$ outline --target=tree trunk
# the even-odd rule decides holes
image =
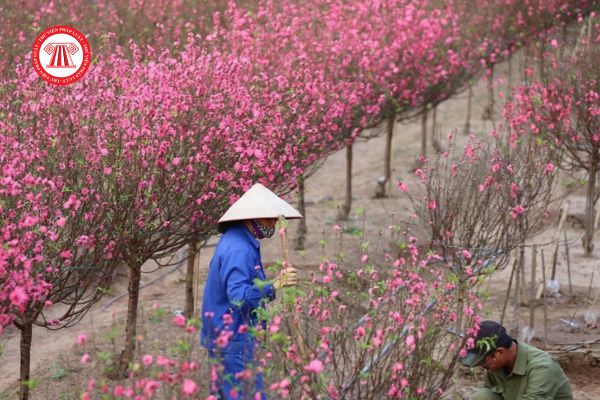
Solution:
[[[26,400],[29,398],[30,386],[30,368],[31,356],[32,334],[33,323],[27,322],[16,326],[21,330],[20,349],[20,400]]]
[[[190,319],[194,316],[195,306],[196,308],[194,293],[194,277],[195,263],[197,252],[197,245],[194,241],[188,245],[188,255],[186,267],[186,274],[185,297],[184,315],[186,319]]]
[[[436,135],[437,129],[437,106],[436,104],[433,108],[432,115],[432,128],[431,132],[432,146],[435,151],[439,153],[443,152],[442,151],[442,147]]]
[[[594,209],[595,191],[597,167],[596,162],[597,157],[594,153],[591,158],[588,173],[588,178],[586,196],[585,228],[585,233],[583,241],[584,251],[584,257],[591,257],[594,247],[593,243],[594,227]]]
[[[384,176],[378,179],[377,185],[375,193],[375,198],[381,198],[386,197],[386,187],[387,183],[391,180],[391,167],[392,145],[393,133],[395,120],[395,116],[388,118],[388,124],[387,126],[385,151],[384,160]]]
[[[137,313],[140,289],[141,275],[141,264],[131,264],[129,268],[130,275],[128,287],[129,298],[128,303],[128,310],[126,328],[125,348],[118,357],[112,376],[113,379],[123,379],[127,377],[129,363],[133,360],[136,344]]]
[[[464,128],[464,134],[469,136],[471,128],[470,122],[471,118],[472,103],[473,91],[471,84],[469,83],[468,93],[467,112],[466,122]]]
[[[421,123],[422,132],[421,151],[421,157],[425,158],[427,154],[427,121],[428,115],[427,106],[424,111],[423,111]]]
[[[507,61],[508,65],[508,70],[507,74],[508,76],[506,94],[506,98],[507,100],[512,98],[513,82],[513,76],[512,78],[513,70],[513,52],[509,57]]]
[[[346,159],[347,163],[346,178],[346,189],[345,202],[339,212],[338,217],[339,220],[347,220],[349,216],[350,211],[352,202],[352,163],[353,153],[352,144],[348,144],[346,148]]]
[[[546,64],[545,66],[546,61],[544,57],[544,55],[545,47],[543,39],[538,43],[539,49],[538,61],[540,78],[544,85],[546,85],[548,81],[546,71]]]
[[[304,217],[299,220],[295,245],[295,250],[303,250],[305,247],[306,236],[307,232],[306,215],[305,195],[304,176],[300,175],[298,178],[298,210]]]
[[[482,119],[487,120],[493,120],[494,108],[495,104],[493,83],[494,79],[494,64],[492,64],[490,68],[490,72],[487,78],[488,102],[483,112]]]

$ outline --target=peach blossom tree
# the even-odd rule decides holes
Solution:
[[[525,140],[536,140],[545,142],[560,149],[562,157],[557,167],[567,171],[583,171],[587,174],[586,185],[585,234],[583,241],[585,255],[590,256],[593,251],[594,221],[594,204],[597,198],[596,187],[596,176],[600,166],[600,91],[599,74],[596,66],[600,58],[598,43],[600,36],[600,27],[592,14],[587,20],[582,20],[577,26],[581,33],[575,41],[550,38],[544,61],[547,65],[545,77],[536,78],[530,69],[530,83],[517,88],[514,101],[506,111],[512,123],[511,140],[512,144]]]

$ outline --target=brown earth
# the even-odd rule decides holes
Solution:
[[[586,327],[583,317],[585,309],[600,313],[597,299],[600,276],[593,277],[599,258],[584,258],[580,240],[583,230],[574,217],[567,222],[565,230],[569,241],[572,292],[569,288],[564,243],[559,250],[557,277],[561,285],[560,296],[546,299],[546,320],[543,299],[536,301],[533,344],[553,350],[570,378],[576,399],[600,399],[599,362],[600,344],[587,345],[569,352],[567,344],[599,340],[599,327]],[[93,371],[90,367],[79,365],[76,361],[82,352],[74,347],[75,338],[79,332],[89,333],[96,348],[111,344],[105,337],[115,323],[117,347],[122,339],[127,304],[126,270],[118,275],[109,294],[75,327],[54,332],[35,328],[32,359],[33,375],[42,383],[33,392],[32,399],[76,399]],[[354,145],[353,206],[364,209],[366,218],[352,214],[348,221],[341,223],[344,227],[364,227],[366,239],[373,238],[393,220],[411,214],[410,202],[391,185],[388,189],[389,198],[373,199],[377,178],[383,174],[384,137],[379,137]],[[345,187],[345,151],[331,156],[317,172],[306,181],[307,219],[309,233],[306,252],[293,254],[293,263],[298,267],[318,263],[321,252],[320,240],[333,241],[333,227],[336,223],[337,208],[342,204]],[[152,303],[156,301],[172,313],[183,308],[185,269],[169,267],[144,277],[143,283],[153,282],[142,290],[142,303],[147,314]],[[420,148],[420,120],[396,125],[393,146],[393,182],[401,180],[411,181],[411,170]],[[19,371],[19,335],[16,329],[10,327],[0,339],[4,350],[0,360],[0,399],[13,399]],[[440,105],[437,113],[438,131],[443,132],[457,131],[460,138],[466,117],[467,95],[462,94]],[[508,269],[492,275],[484,285],[489,292],[484,311],[486,317],[499,320],[510,274]],[[475,133],[489,132],[494,126],[492,122],[480,119],[486,102],[485,86],[480,83],[475,89],[471,126]],[[510,297],[504,322],[509,327],[523,329],[529,322],[530,308],[524,305],[514,306],[514,296]],[[141,334],[156,338],[145,343],[143,351],[150,353],[162,351],[160,338],[173,333],[160,330],[151,324],[140,327]],[[543,244],[546,262],[550,259],[551,249],[550,243],[556,232],[556,221],[549,221],[546,231],[529,242]],[[469,394],[478,383],[478,378],[461,369],[454,394]],[[268,263],[280,258],[279,242],[274,239],[263,243],[263,260]],[[213,248],[208,246],[200,255],[201,285],[204,280]],[[581,208],[581,196],[574,192],[572,214],[577,215]],[[525,263],[526,288],[525,297],[529,297],[530,263],[528,258]],[[600,250],[600,239],[595,239],[596,248]],[[291,223],[292,240],[296,225]],[[538,282],[541,273],[538,260]]]

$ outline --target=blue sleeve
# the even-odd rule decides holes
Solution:
[[[262,299],[273,300],[275,297],[275,289],[272,283],[263,282],[258,285],[255,283],[255,279],[260,279],[258,274],[255,271],[255,265],[253,265],[252,258],[247,252],[241,250],[231,252],[224,258],[221,272],[226,287],[228,300],[235,307],[241,309],[245,308],[252,310],[258,307]]]

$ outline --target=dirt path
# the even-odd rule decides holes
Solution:
[[[307,180],[306,185],[308,235],[307,250],[303,255],[293,254],[296,265],[318,263],[320,255],[318,241],[325,237],[330,239],[337,212],[335,205],[342,203],[345,186],[345,152],[341,151],[331,156],[319,171]],[[364,207],[367,217],[366,235],[376,235],[379,228],[387,225],[394,215],[410,213],[410,203],[392,188],[390,197],[383,199],[373,199],[377,179],[383,171],[384,138],[380,137],[354,145],[353,194],[353,207]],[[46,369],[65,352],[70,350],[79,332],[95,333],[109,327],[114,320],[118,322],[126,318],[127,296],[113,302],[115,297],[125,293],[127,276],[125,271],[118,276],[109,294],[75,327],[55,332],[39,329],[34,329],[34,348],[32,356],[32,367],[35,375]],[[584,308],[594,309],[599,315],[598,305],[586,305],[583,300],[587,295],[591,277],[597,265],[597,258],[583,259],[581,246],[575,241],[570,249],[575,301],[565,297],[549,299],[548,308],[548,324],[546,335],[549,343],[569,343],[599,338],[599,329],[572,329],[560,319],[581,324]],[[412,167],[420,148],[420,120],[396,125],[393,146],[393,182],[400,180],[410,181]],[[143,289],[141,303],[148,304],[157,301],[173,312],[183,307],[184,267]],[[19,334],[14,328],[9,328],[0,341],[5,346],[0,365],[0,392],[17,381],[19,368]],[[461,134],[466,117],[466,93],[441,104],[437,114],[438,128],[445,138],[447,132],[455,130]],[[568,370],[578,399],[600,399],[600,385],[590,372],[598,372],[582,361]],[[510,270],[495,274],[487,283],[490,295],[486,303],[486,312],[489,317],[499,319]],[[475,88],[471,125],[474,132],[489,132],[493,126],[491,122],[481,120],[485,101],[484,84]],[[520,307],[515,319],[512,304],[508,305],[505,321],[516,321],[521,330],[529,320],[528,308]],[[263,242],[263,259],[267,263],[281,257],[277,239]],[[544,337],[543,304],[536,306],[535,328],[537,337]],[[200,283],[204,281],[213,249],[209,248],[201,253],[201,272]],[[564,292],[567,285],[565,262],[561,256],[558,267],[558,277]],[[550,223],[550,229],[534,241],[546,244],[555,235]],[[568,237],[575,240],[582,231],[580,227],[567,224]],[[345,225],[362,225],[362,219],[351,218]],[[600,276],[598,272],[593,288],[599,288]],[[154,279],[156,275],[144,276],[144,282]],[[600,241],[596,240],[596,248],[600,250]],[[295,228],[293,223],[290,228],[293,235]],[[113,303],[108,307],[104,306],[109,302]]]

